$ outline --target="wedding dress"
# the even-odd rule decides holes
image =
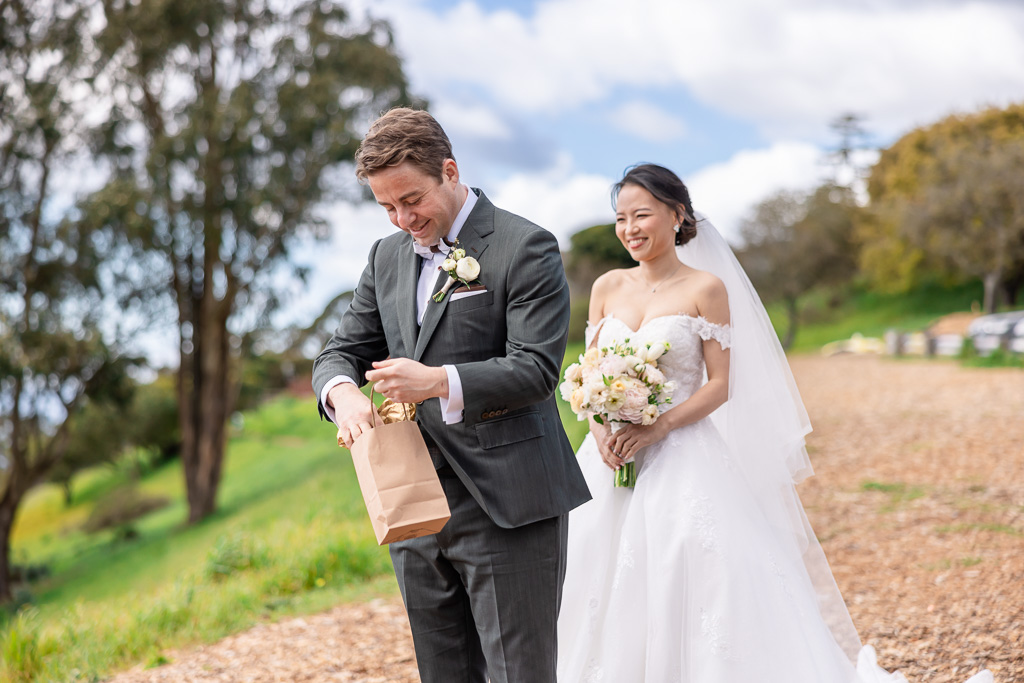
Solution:
[[[776,337],[751,336],[754,325],[768,326],[762,306],[728,248],[711,225],[704,225],[704,242],[680,253],[686,263],[709,270],[723,279],[729,292],[731,325],[720,325],[682,313],[649,319],[636,331],[612,315],[588,330],[588,343],[595,332],[601,348],[626,339],[638,343],[669,341],[671,348],[659,360],[659,368],[676,386],[672,404],[659,407],[663,412],[683,402],[706,381],[702,344],[708,339],[731,349],[729,409],[675,430],[638,454],[636,488],[612,488],[613,472],[602,462],[592,435],[586,436],[577,456],[594,499],[570,513],[567,570],[558,625],[559,683],[898,683],[907,679],[878,667],[872,647],[862,647],[823,554],[805,516],[793,484],[811,471],[802,442],[810,426]],[[967,683],[988,683],[993,679],[986,670]]]

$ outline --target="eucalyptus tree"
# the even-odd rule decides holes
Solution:
[[[225,448],[225,424],[237,397],[240,337],[264,322],[280,303],[283,284],[300,271],[289,259],[299,239],[323,236],[327,225],[322,209],[335,170],[351,159],[367,123],[392,105],[409,103],[406,80],[387,24],[367,19],[353,19],[345,9],[327,0],[174,0],[103,0],[103,26],[97,37],[110,110],[97,153],[110,162],[111,179],[85,206],[87,219],[116,227],[140,256],[158,257],[146,273],[163,284],[173,302],[178,352],[177,394],[190,523],[214,512]]]
[[[77,3],[58,0],[45,3],[9,0],[0,5],[0,602],[11,600],[10,563],[10,535],[18,509],[30,489],[43,481],[70,451],[72,418],[88,404],[125,400],[130,387],[128,368],[132,361],[119,352],[118,327],[106,319],[119,288],[115,270],[105,270],[103,266],[114,254],[110,237],[86,224],[66,220],[60,206],[71,207],[69,168],[78,164],[87,131],[84,121],[91,67],[87,34],[88,10]]]

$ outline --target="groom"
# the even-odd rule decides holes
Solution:
[[[374,243],[350,306],[335,333],[315,362],[313,380],[322,413],[335,421],[346,446],[371,427],[368,401],[356,386],[371,380],[379,392],[396,401],[420,403],[416,417],[449,503],[452,517],[439,534],[390,544],[391,556],[411,625],[420,677],[426,683],[555,683],[556,626],[566,559],[567,512],[591,497],[560,423],[554,396],[567,337],[569,295],[556,240],[551,234],[522,218],[495,207],[482,192],[462,185],[447,135],[428,112],[394,108],[371,126],[356,155],[356,172],[400,231]],[[480,264],[479,285],[451,289],[439,303],[432,298],[448,277],[439,269],[454,241]]]

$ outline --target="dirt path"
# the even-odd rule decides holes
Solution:
[[[984,665],[992,669],[998,683],[1024,681],[1024,371],[964,369],[952,364],[847,357],[794,359],[793,368],[816,430],[807,441],[818,475],[800,486],[800,493],[863,640],[877,647],[881,666],[901,670],[913,683],[961,681]],[[113,678],[114,683],[285,681],[336,682],[417,681],[411,643],[400,603],[376,601],[338,607],[324,614],[260,626],[209,646],[166,654],[171,663],[154,670],[133,670]]]

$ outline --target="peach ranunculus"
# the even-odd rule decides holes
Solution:
[[[655,422],[659,415],[658,407],[650,403],[644,410],[641,419],[641,425],[650,425]]]
[[[585,395],[583,389],[578,386],[571,394],[569,400],[570,406],[574,413],[577,413],[579,421],[587,418],[582,414]]]

